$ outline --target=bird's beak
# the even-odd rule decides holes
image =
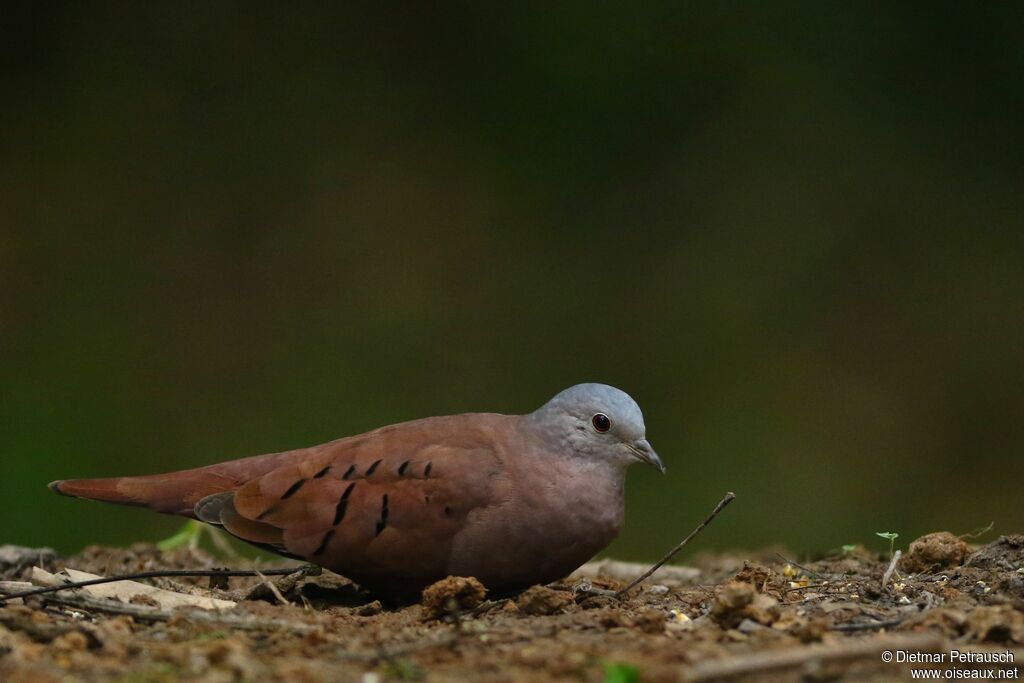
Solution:
[[[666,468],[662,461],[649,442],[645,439],[641,439],[626,445],[634,455],[641,461],[654,467],[664,475]]]

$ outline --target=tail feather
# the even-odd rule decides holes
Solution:
[[[58,480],[47,485],[51,490],[65,496],[118,504],[144,507],[157,512],[191,517],[195,517],[193,509],[196,503],[207,495],[234,488],[239,484],[235,481],[212,473],[200,475],[188,471],[170,474],[135,477],[119,477],[99,479]]]
[[[54,481],[47,486],[51,491],[66,496],[125,505],[141,506],[157,512],[196,518],[195,506],[202,499],[213,494],[236,489],[250,479],[261,476],[277,466],[292,454],[287,452],[253,457],[194,469],[155,475]]]
[[[129,499],[119,492],[117,487],[123,478],[117,477],[115,478],[67,480],[59,480],[48,483],[48,488],[55,493],[69,497],[80,498],[122,504],[131,504],[135,502]]]

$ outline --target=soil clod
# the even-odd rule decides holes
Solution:
[[[966,558],[968,553],[968,548],[965,541],[949,532],[942,531],[925,535],[911,542],[908,551],[902,559],[901,566],[905,571],[919,573],[942,570],[960,566]]]
[[[532,586],[519,596],[516,602],[517,607],[525,614],[537,616],[554,614],[560,612],[574,602],[571,592],[557,590],[544,586]]]
[[[447,615],[452,615],[475,608],[481,604],[486,596],[486,589],[481,582],[474,578],[450,576],[425,588],[422,595],[422,603],[425,619],[434,619]]]

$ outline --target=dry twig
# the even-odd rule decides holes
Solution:
[[[902,553],[902,550],[896,550],[892,557],[891,561],[883,576],[881,584],[882,589],[884,590],[895,570]]]
[[[818,572],[788,559],[780,553],[776,552],[775,555],[784,562],[803,571],[810,576],[812,576],[821,579],[826,578]]]
[[[887,628],[899,625],[907,618],[905,616],[891,619],[866,622],[848,622],[831,626],[829,630],[840,632],[854,632]]]
[[[928,634],[900,634],[891,636],[887,635],[849,641],[842,641],[837,644],[815,645],[792,649],[763,651],[745,655],[701,662],[689,668],[685,679],[691,681],[714,681],[758,674],[769,675],[773,672],[809,665],[816,662],[832,662],[866,660],[880,662],[880,653],[884,650],[910,650],[922,652],[940,652],[946,642],[939,636]]]
[[[10,600],[52,593],[59,591],[126,580],[169,577],[255,577],[261,575],[257,570],[250,570],[209,569],[210,570],[156,570],[124,574],[82,581],[71,581],[59,585],[43,587],[21,592],[0,595],[0,603]],[[319,572],[320,568],[313,565],[307,565],[299,568],[294,567],[290,568],[272,569],[263,570],[262,576],[277,576],[286,575],[299,571],[305,571],[309,576]]]
[[[693,531],[643,574],[635,579],[628,585],[624,588],[616,593],[616,597],[623,596],[650,576],[673,557],[698,534],[730,503],[735,499],[735,495],[732,491],[727,493],[711,512]]]
[[[285,606],[291,606],[291,604],[284,596],[279,589],[277,585],[270,581],[265,574],[257,571],[256,572],[257,577],[261,579],[262,585],[265,585],[279,603]]]
[[[55,594],[46,598],[49,602],[82,610],[112,614],[126,615],[143,622],[165,622],[177,618],[183,618],[193,622],[251,631],[284,631],[304,635],[319,629],[315,626],[293,620],[277,619],[269,619],[261,615],[253,615],[224,611],[208,611],[197,609],[182,609],[170,610],[122,602],[109,599],[94,598],[81,595],[71,595]]]

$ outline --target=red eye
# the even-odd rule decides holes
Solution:
[[[592,423],[595,429],[599,432],[607,432],[611,426],[611,421],[604,413],[597,413],[592,418]]]

